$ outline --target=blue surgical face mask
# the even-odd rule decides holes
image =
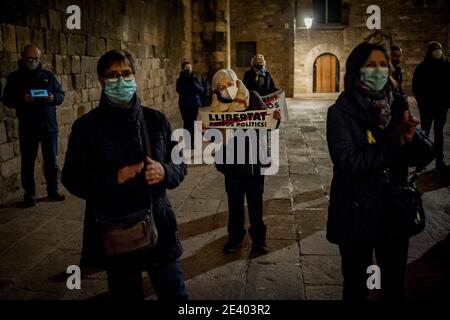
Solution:
[[[370,91],[374,92],[378,92],[382,90],[388,82],[389,70],[387,67],[379,67],[375,68],[371,67],[365,67],[360,69],[361,75],[361,81],[368,87]]]
[[[134,95],[136,91],[137,85],[135,79],[131,80],[125,80],[121,77],[116,81],[112,82],[107,80],[105,85],[104,92],[108,99],[115,104],[120,105],[124,105],[130,102]]]

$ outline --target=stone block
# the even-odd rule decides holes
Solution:
[[[40,29],[32,29],[30,30],[31,44],[38,46],[41,50],[42,52],[46,52],[45,43],[44,30]]]
[[[0,145],[0,160],[2,161],[6,161],[11,159],[14,158],[14,148],[13,143],[8,143]]]
[[[62,55],[66,55],[67,53],[68,48],[67,45],[67,35],[61,33],[60,36],[60,52]]]
[[[323,256],[307,255],[302,257],[302,265],[303,273],[305,284],[312,285],[341,285],[343,282],[341,270],[341,261],[340,256]]]
[[[51,53],[58,54],[60,51],[60,47],[59,34],[57,31],[51,30],[46,30],[45,33],[45,37],[46,51],[47,53]]]
[[[2,163],[1,164],[1,169],[0,169],[2,177],[6,179],[16,174],[20,173],[21,169],[21,162],[19,156],[15,158],[11,159]]]
[[[269,265],[254,263],[250,263],[248,271],[248,277],[245,289],[245,299],[256,300],[301,300],[305,299],[302,275],[300,266],[282,265]],[[274,288],[283,288],[283,290],[274,290]]]
[[[75,90],[79,91],[80,90],[86,88],[86,79],[85,74],[81,73],[82,74],[77,74],[73,75],[73,83]]]
[[[95,101],[99,99],[100,98],[99,89],[97,88],[90,88],[88,91],[89,102],[90,101]]]
[[[63,57],[60,55],[54,55],[53,60],[53,64],[55,72],[58,75],[62,75],[64,72]]]
[[[6,126],[5,122],[1,122],[0,125],[0,144],[6,143],[8,140],[8,136],[6,128]]]
[[[17,51],[22,53],[23,48],[28,45],[30,44],[31,40],[30,34],[30,30],[28,27],[20,26],[16,26],[17,47]]]
[[[62,16],[60,11],[56,11],[51,9],[49,11],[49,28],[56,31],[61,31],[62,29]]]
[[[81,72],[81,68],[80,57],[78,56],[71,56],[71,72],[74,74],[80,73]]]
[[[83,56],[81,58],[81,73],[89,73],[90,71],[90,61],[89,57]]]
[[[109,51],[115,49],[117,49],[121,47],[120,40],[118,40],[106,39],[106,50]]]
[[[86,38],[85,36],[70,34],[68,36],[67,42],[67,46],[68,54],[73,55],[81,55],[79,56],[85,55],[86,51]]]
[[[67,107],[61,108],[59,111],[60,119],[61,119],[60,123],[64,125],[65,124],[70,124],[73,122],[74,114],[73,109],[69,106]]]
[[[14,25],[6,24],[2,24],[3,44],[3,50],[6,51],[13,52],[17,52],[16,30],[16,29]]]
[[[64,56],[62,57],[63,67],[63,72],[65,75],[70,74],[72,73],[71,68],[72,68],[70,56]]]
[[[97,39],[94,37],[88,37],[87,44],[87,55],[90,56],[96,56],[97,52]]]

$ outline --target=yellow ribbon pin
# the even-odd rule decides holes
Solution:
[[[376,142],[375,137],[374,139],[373,133],[369,130],[367,130],[367,139],[369,144],[375,144]]]

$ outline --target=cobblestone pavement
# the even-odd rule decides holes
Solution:
[[[332,175],[332,165],[329,158],[325,139],[326,109],[333,102],[329,100],[289,100],[290,120],[281,128],[280,167],[279,175],[266,177],[266,188],[264,196],[264,213],[268,231],[269,255],[255,256],[251,254],[248,234],[242,251],[232,255],[222,255],[222,248],[226,241],[227,207],[223,176],[212,166],[204,165],[190,166],[188,176],[181,186],[169,194],[177,214],[181,238],[185,249],[182,259],[190,299],[340,299],[342,288],[339,253],[337,247],[327,242],[325,236],[327,196]],[[0,299],[103,299],[109,297],[104,272],[83,269],[82,289],[70,291],[66,287],[66,267],[79,262],[84,202],[69,195],[67,201],[60,203],[51,203],[41,200],[35,208],[21,209],[13,205],[0,210]],[[450,190],[447,180],[438,176],[432,166],[420,177],[419,185],[425,193],[423,198],[427,211],[427,230],[411,240],[410,246],[407,285],[407,298],[413,299],[449,297],[450,287],[450,237]],[[446,139],[447,161],[450,155],[450,130],[447,124]],[[144,278],[147,297],[154,299],[148,279]]]

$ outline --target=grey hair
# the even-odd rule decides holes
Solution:
[[[260,58],[264,61],[263,62],[265,66],[266,62],[264,55],[260,54],[256,54],[251,60],[251,65],[253,65],[255,60],[258,58]]]
[[[231,69],[221,69],[215,73],[212,79],[212,89],[218,89],[219,85],[223,78],[227,77],[234,81],[238,80],[238,78],[235,72]]]

